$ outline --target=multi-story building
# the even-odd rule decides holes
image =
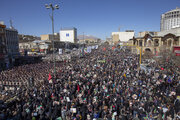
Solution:
[[[177,7],[176,9],[169,11],[161,15],[161,29],[160,27],[161,31],[170,30],[170,29],[180,27],[180,8]]]
[[[6,65],[9,64],[7,51],[6,44],[6,36],[5,32],[6,26],[2,24],[0,24],[0,71],[6,68]]]
[[[44,35],[41,35],[41,40],[49,40],[49,41],[52,41],[54,39],[55,41],[59,41],[60,39],[59,33],[55,33],[53,37],[53,34],[44,34]],[[54,37],[54,38],[53,38]]]
[[[112,40],[114,44],[116,44],[120,42],[126,42],[131,39],[135,36],[135,34],[133,30],[128,30],[124,32],[112,32]]]
[[[19,47],[17,46],[19,46],[18,31],[14,29],[6,28],[5,30],[6,40],[6,44],[7,50],[10,60],[10,62],[14,61],[15,58],[19,56]]]
[[[64,28],[66,29],[61,29],[60,32],[60,41],[65,42],[77,43],[78,39],[77,38],[77,29],[75,28]]]
[[[172,30],[159,32],[157,35],[152,35],[148,33],[143,36],[134,38],[129,41],[131,41],[133,46],[135,46],[139,48],[141,48],[142,52],[143,53],[148,52],[146,51],[151,52],[156,55],[157,54],[160,52],[162,52],[164,50],[173,51],[173,47],[176,46],[180,46],[180,28],[176,28],[176,30],[174,29]]]
[[[142,31],[144,32],[139,32],[138,35],[138,37],[142,37],[146,35],[146,34],[150,34],[152,36],[157,36],[158,32],[152,31]]]
[[[84,44],[98,44],[102,41],[100,39],[91,35],[79,35],[78,38],[79,42],[77,43]]]
[[[36,40],[40,40],[41,38],[37,36],[29,35],[19,34],[18,37],[20,42],[27,41],[28,40],[29,41]]]
[[[36,40],[32,41],[21,41],[19,44],[20,53],[23,54],[27,51],[28,53],[26,54],[30,54],[45,53],[46,54],[50,49],[52,47],[51,42],[50,42],[43,40]]]
[[[112,38],[106,38],[106,43],[107,41],[109,45],[113,45],[113,43]]]

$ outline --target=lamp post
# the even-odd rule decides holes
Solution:
[[[54,48],[55,50],[54,45],[54,20],[53,13],[55,9],[59,9],[59,5],[55,5],[54,7],[51,3],[50,5],[46,4],[45,6],[47,9],[51,9],[52,11],[52,15],[50,16],[52,21],[52,35],[53,33],[52,37],[53,51],[53,55],[54,69],[54,78],[56,78],[56,65],[55,56],[55,52]]]

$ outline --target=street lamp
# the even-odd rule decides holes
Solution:
[[[51,3],[50,5],[46,4],[45,6],[47,9],[51,9],[52,11],[52,15],[50,16],[52,21],[52,34],[53,32],[52,38],[53,50],[53,54],[54,68],[54,78],[56,78],[56,64],[55,57],[55,53],[54,48],[55,50],[54,45],[54,20],[53,13],[55,9],[59,9],[59,5],[55,5],[54,7]]]

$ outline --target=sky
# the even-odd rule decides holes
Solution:
[[[77,27],[77,34],[80,35],[84,34],[87,35],[92,35],[100,38],[104,40],[106,37],[110,37],[112,32],[117,32],[120,27],[120,31],[130,30],[134,30],[137,35],[141,31],[160,31],[160,20],[161,14],[180,6],[180,0],[0,0],[0,21],[4,21],[5,25],[10,28],[10,19],[12,19],[14,27],[18,30],[19,34],[34,35],[39,36],[42,34],[52,34],[52,25],[50,17],[51,10],[45,8],[45,4],[49,4],[52,3],[53,5],[58,4],[60,7],[60,9],[54,11],[54,26],[55,32],[59,32],[61,28],[73,27]]]

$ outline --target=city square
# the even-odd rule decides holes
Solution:
[[[160,31],[153,27],[154,21],[147,29],[143,28],[144,24],[138,26],[134,25],[131,29],[123,30],[119,26],[119,21],[115,24],[111,21],[110,26],[107,23],[106,27],[112,27],[108,29],[102,28],[100,32],[98,26],[103,21],[82,19],[77,15],[84,10],[79,7],[85,5],[93,6],[94,10],[83,9],[88,13],[100,18],[106,17],[104,11],[102,16],[98,16],[99,6],[94,6],[95,1],[88,1],[77,0],[77,2],[71,0],[69,1],[64,1],[62,9],[60,2],[44,1],[29,1],[27,8],[31,6],[33,2],[38,4],[33,8],[40,11],[31,10],[31,13],[39,15],[36,22],[42,27],[37,27],[31,31],[34,23],[32,22],[29,27],[22,27],[15,27],[12,19],[9,20],[9,28],[7,22],[7,15],[2,16],[3,22],[0,18],[0,120],[180,120],[180,8],[173,6],[179,2],[169,3],[169,9],[164,6],[168,6],[168,2],[163,3],[163,11],[156,7],[157,15],[151,15],[154,17],[160,16],[157,23],[160,24]],[[110,5],[109,11],[102,6],[100,8],[108,12],[116,10],[113,6],[117,6],[113,2],[105,1],[103,5]],[[76,10],[80,12],[68,23],[69,18],[66,14],[74,15]],[[145,2],[141,3],[134,3],[122,2],[122,4],[134,5],[145,4]],[[144,14],[149,12],[150,8],[148,6],[148,10],[142,11],[142,19]],[[68,7],[76,8],[77,5],[79,9],[68,9],[71,11],[66,11]],[[129,22],[124,21],[124,25],[128,26]],[[62,21],[59,21],[59,15],[62,15]],[[41,14],[44,21],[39,21]],[[4,1],[1,3],[6,5],[9,3]],[[11,11],[7,11],[7,14],[12,15]],[[97,27],[92,29],[92,23]],[[113,29],[118,27],[118,32]],[[77,27],[65,27],[73,25]],[[119,12],[114,12],[113,16]],[[134,20],[134,24],[139,23]],[[98,0],[97,5],[101,4]],[[59,13],[60,10],[65,13]],[[83,14],[88,18],[87,14]],[[61,28],[57,27],[61,24]],[[44,6],[39,8],[39,5]],[[122,11],[122,8],[117,9]],[[27,32],[23,31],[26,28]],[[153,3],[147,2],[152,5]],[[43,27],[46,23],[47,26]]]

